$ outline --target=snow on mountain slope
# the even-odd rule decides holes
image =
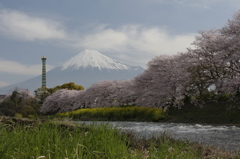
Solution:
[[[115,69],[120,70],[129,70],[130,68],[130,67],[126,65],[119,62],[118,61],[104,55],[97,51],[93,50],[84,50],[75,56],[71,58],[62,64],[62,70],[70,69],[75,70],[77,70],[81,68],[86,68],[88,67],[97,68],[100,70],[104,69],[108,69],[115,70]]]
[[[68,60],[61,65],[47,72],[46,81],[48,88],[52,88],[58,85],[61,85],[65,83],[73,82],[79,85],[81,85],[86,89],[95,83],[104,80],[115,80],[130,79],[135,77],[143,72],[145,70],[139,66],[131,66],[123,64],[113,59],[102,54],[97,51],[90,50],[86,50],[73,57]],[[15,87],[22,89],[28,89],[32,92],[41,86],[42,75],[38,75],[40,76],[18,83],[0,88],[0,94],[7,94],[13,91]]]

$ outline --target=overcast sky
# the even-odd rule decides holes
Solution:
[[[24,81],[41,74],[41,56],[47,56],[47,68],[48,70],[57,66],[71,57],[86,49],[96,50],[108,56],[130,65],[137,65],[145,67],[149,60],[160,54],[173,54],[186,51],[200,30],[218,29],[224,26],[227,22],[240,8],[240,0],[0,0],[0,87]]]

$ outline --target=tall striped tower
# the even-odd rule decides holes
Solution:
[[[42,58],[42,88],[46,88],[46,59],[48,59],[44,56],[42,56],[41,60]]]

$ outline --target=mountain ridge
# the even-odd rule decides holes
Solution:
[[[104,55],[97,51],[93,50],[88,50],[86,49],[63,63],[62,66],[62,70],[64,70],[70,68],[76,70],[77,70],[83,67],[83,68],[90,67],[96,67],[100,70],[105,69],[117,69],[126,70],[130,69],[130,67],[118,61]]]
[[[52,88],[58,85],[61,85],[65,83],[73,82],[76,84],[81,85],[86,89],[95,83],[104,80],[118,80],[131,79],[143,72],[145,70],[139,66],[132,66],[124,64],[116,60],[106,56],[102,54],[97,51],[92,50],[90,51],[95,53],[99,56],[92,57],[95,58],[95,62],[91,63],[80,64],[78,58],[81,58],[82,51],[78,54],[67,60],[59,66],[54,68],[46,73],[47,74],[46,79],[47,87]],[[0,88],[0,94],[8,94],[12,92],[16,87],[20,89],[28,89],[32,92],[41,86],[42,75],[40,75],[35,77],[28,80]],[[70,61],[76,59],[76,63]],[[102,60],[104,59],[109,59],[106,61]],[[99,64],[104,64],[100,67]],[[79,55],[80,57],[76,56]]]

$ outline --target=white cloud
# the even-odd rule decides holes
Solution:
[[[177,35],[173,35],[175,36],[170,35],[166,29],[155,27],[145,27],[138,25],[126,25],[115,29],[103,28],[94,32],[90,34],[85,35],[74,44],[75,47],[83,49],[93,49],[102,52],[123,54],[115,56],[119,58],[126,61],[133,61],[133,63],[141,65],[145,65],[149,60],[157,55],[164,54],[175,54],[179,52],[184,52],[190,45],[194,40],[195,34]]]
[[[117,57],[130,64],[140,65],[144,66],[150,60],[157,55],[164,54],[175,54],[186,50],[190,45],[194,39],[195,34],[177,35],[170,35],[167,30],[159,27],[149,27],[138,25],[125,25],[114,29],[105,24],[95,26],[95,28],[90,28],[87,33],[76,31],[77,30],[71,32],[64,30],[62,26],[57,21],[31,16],[22,12],[3,9],[5,10],[0,11],[0,33],[22,40],[34,41],[35,40],[47,40],[51,39],[56,40],[53,45],[59,44],[62,47],[71,47],[79,50],[84,49],[93,49],[108,54],[113,53],[111,57]],[[30,67],[15,62],[8,70],[9,72],[21,74],[34,74],[41,66],[31,66],[31,70],[25,71]],[[22,66],[20,67],[15,67],[17,64]],[[18,68],[21,70],[19,71],[14,71]]]
[[[30,41],[37,40],[60,39],[64,39],[66,38],[66,34],[60,23],[57,22],[52,20],[49,20],[37,17],[30,16],[22,12],[11,10],[5,9],[0,11],[0,33],[7,35],[5,36],[9,36],[12,38],[17,38],[17,39]]]
[[[107,30],[102,30],[93,34],[91,34],[85,35],[85,37],[79,41],[79,43],[81,47],[90,48],[94,48],[98,50],[98,49],[105,50],[116,50],[121,49],[122,45],[123,44],[127,41],[127,37],[128,38],[124,32],[114,31],[116,30],[110,29],[105,29]]]
[[[13,74],[26,75],[39,75],[41,74],[42,66],[43,65],[25,65],[17,62],[5,60],[0,58],[0,72],[5,72]],[[47,70],[47,71],[53,68],[53,66],[48,65],[46,66]]]

